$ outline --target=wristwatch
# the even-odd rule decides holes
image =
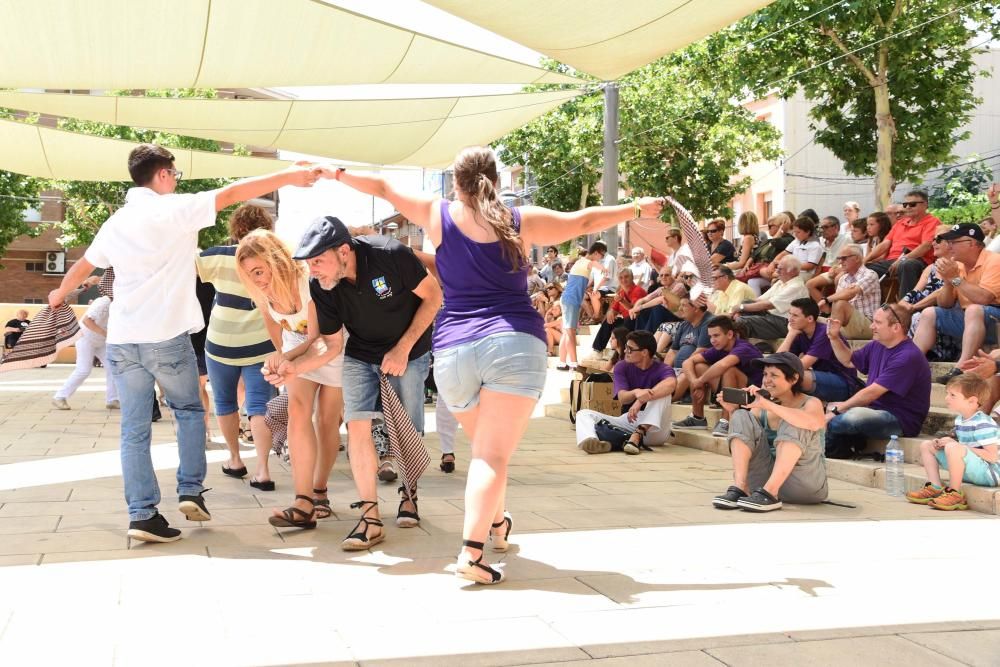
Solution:
[[[838,407],[837,406],[833,406],[835,407],[831,408],[831,413],[835,415],[839,415],[841,414]]]
[[[739,306],[739,312],[744,312],[745,304],[741,303]]]
[[[956,276],[949,281],[953,287],[959,287],[963,280],[960,276]]]

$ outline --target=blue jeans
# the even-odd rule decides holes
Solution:
[[[845,401],[859,389],[857,383],[852,382],[842,375],[833,372],[821,371],[813,371],[814,377],[814,387],[812,395],[825,402],[838,402]]]
[[[150,454],[151,437],[152,399],[155,381],[159,382],[177,423],[179,462],[177,476],[177,495],[196,495],[202,492],[206,469],[204,409],[200,398],[197,362],[187,333],[163,342],[134,344],[108,344],[107,356],[121,405],[121,442],[120,447],[125,494],[131,520],[146,520],[156,515],[161,496]]]
[[[343,365],[343,379],[344,417],[345,422],[369,420],[382,416],[380,390],[380,364],[373,364],[361,361],[345,354]],[[424,385],[430,366],[431,352],[427,353],[408,362],[403,376],[388,376],[389,382],[398,395],[414,426],[418,432],[424,433]]]
[[[832,458],[843,458],[843,454],[850,450],[857,452],[865,449],[866,439],[887,439],[893,435],[902,436],[902,428],[896,417],[887,411],[863,407],[855,407],[835,417],[827,424],[826,439],[826,455]]]
[[[223,363],[206,356],[206,365],[213,392],[216,416],[223,416],[235,413],[239,409],[237,387],[241,376],[244,382],[246,413],[248,417],[265,415],[267,402],[276,395],[275,388],[265,380],[261,372],[263,362],[242,366],[236,366]]]
[[[640,311],[635,321],[635,326],[634,330],[642,330],[655,333],[658,329],[660,325],[666,322],[679,321],[678,317],[668,309],[660,305]]]

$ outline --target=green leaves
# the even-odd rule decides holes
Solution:
[[[44,183],[38,179],[0,170],[0,256],[4,255],[9,244],[19,236],[26,234],[34,236],[42,231],[41,225],[33,225],[24,221],[25,211],[30,208],[41,208],[41,201],[37,199]]]

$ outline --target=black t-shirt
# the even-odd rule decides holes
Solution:
[[[5,326],[12,328],[16,327],[20,328],[20,332],[14,333],[9,333],[5,334],[5,346],[12,348],[16,343],[26,328],[27,328],[31,320],[22,320],[14,318],[7,322]]]
[[[736,250],[734,246],[730,241],[723,239],[719,243],[711,252],[711,254],[719,254],[723,256],[722,262],[724,263],[728,262],[735,261],[736,257]]]
[[[395,346],[410,325],[422,300],[412,292],[429,274],[411,249],[388,237],[371,235],[355,237],[354,244],[357,260],[357,281],[353,284],[345,278],[331,290],[324,290],[315,279],[310,279],[310,293],[316,307],[321,335],[333,335],[345,325],[350,335],[345,352],[351,357],[367,363],[380,364],[385,353]],[[416,359],[430,350],[432,326],[428,327],[411,349],[409,359]]]

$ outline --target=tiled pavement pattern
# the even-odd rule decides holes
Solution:
[[[186,533],[182,542],[124,548],[126,524],[117,452],[118,414],[105,411],[99,370],[74,399],[72,412],[50,410],[49,397],[70,368],[57,367],[0,375],[0,665],[242,665],[317,664],[484,665],[516,664],[601,665],[1000,665],[1000,588],[994,559],[1000,551],[1000,524],[995,517],[970,512],[945,514],[906,504],[877,490],[834,480],[832,497],[858,507],[792,507],[764,516],[712,510],[709,500],[729,483],[729,458],[675,445],[637,456],[588,456],[576,450],[568,422],[540,417],[534,421],[510,468],[509,506],[515,518],[514,548],[502,559],[511,581],[490,590],[465,584],[447,572],[459,545],[468,441],[460,434],[458,473],[448,476],[431,467],[420,490],[422,525],[407,531],[388,526],[388,539],[372,552],[346,554],[337,547],[356,517],[346,461],[339,460],[330,486],[336,515],[312,532],[277,532],[265,523],[269,508],[290,500],[288,470],[272,458],[278,493],[258,493],[218,472],[222,451],[210,451],[208,503],[214,520],[201,526],[189,524],[175,511],[173,429],[169,411],[153,430],[166,517]],[[384,512],[390,519],[395,508],[394,486],[381,485]],[[545,401],[558,403],[560,377],[553,371]],[[426,438],[435,460],[436,434]]]

